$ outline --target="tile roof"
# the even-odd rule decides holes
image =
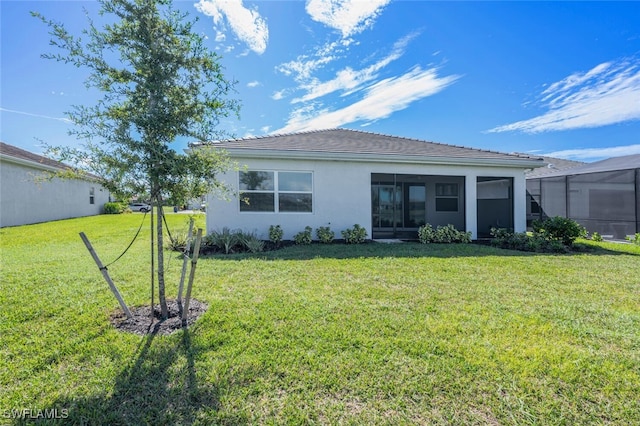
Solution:
[[[547,175],[556,173],[580,166],[587,164],[587,163],[579,161],[561,159],[559,158],[542,156],[542,158],[547,165],[546,167],[542,167],[531,170],[525,175],[528,179],[541,177]]]
[[[570,168],[552,173],[545,174],[540,176],[527,176],[528,179],[535,178],[542,178],[575,175],[593,173],[634,169],[640,169],[640,154],[626,156],[614,157],[591,163],[585,163],[579,166]]]
[[[17,147],[0,141],[0,153],[2,156],[11,157],[18,159],[40,164],[44,166],[65,170],[71,168],[63,163],[62,163],[37,154],[35,154]]]
[[[534,161],[539,160],[543,164],[541,158],[520,154],[509,154],[493,151],[465,147],[381,134],[339,128],[335,129],[322,130],[239,139],[191,144],[192,147],[207,145],[219,147],[230,150],[255,150],[297,152],[364,154],[451,158],[501,160],[523,160]]]

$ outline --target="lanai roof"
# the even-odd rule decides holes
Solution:
[[[533,167],[544,166],[542,158],[519,154],[512,154],[433,142],[374,133],[339,128],[304,132],[257,137],[191,144],[191,147],[212,146],[223,148],[232,152],[278,152],[284,156],[296,154],[343,154],[347,156],[359,156],[363,155],[396,157],[415,157],[436,159],[485,160],[500,162],[522,162],[525,167]]]
[[[626,156],[614,157],[591,163],[585,163],[579,166],[570,168],[552,173],[545,174],[540,176],[527,176],[527,178],[542,178],[584,174],[593,173],[625,170],[634,169],[640,169],[640,154]]]

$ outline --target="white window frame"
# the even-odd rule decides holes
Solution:
[[[314,183],[314,175],[313,171],[305,170],[279,170],[257,169],[250,169],[243,171],[239,171],[237,175],[237,187],[240,188],[241,173],[252,172],[260,172],[273,173],[273,190],[244,190],[238,189],[239,195],[243,193],[274,193],[274,205],[272,211],[243,211],[241,206],[244,201],[242,200],[242,196],[239,197],[238,209],[240,214],[313,214],[315,210],[315,201],[314,192],[315,188]],[[311,191],[288,191],[279,189],[279,173],[290,173],[309,174],[311,177]],[[280,194],[307,194],[311,195],[311,211],[306,212],[302,211],[280,211]]]

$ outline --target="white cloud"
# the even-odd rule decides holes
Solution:
[[[281,91],[277,91],[271,96],[273,100],[280,100],[284,98],[286,91],[287,90],[279,90]]]
[[[244,7],[241,0],[201,0],[194,5],[198,11],[212,17],[215,25],[224,26],[224,17],[238,38],[242,41],[247,44],[250,49],[258,54],[262,54],[266,50],[269,34],[266,22],[260,15],[257,10]],[[216,36],[216,39],[221,38],[219,31]]]
[[[390,0],[308,0],[306,6],[306,10],[313,20],[324,24],[341,32],[343,37],[347,37],[361,32],[372,25],[375,19]]]
[[[318,68],[338,58],[336,55],[323,55],[319,53],[316,53],[317,59],[309,59],[309,56],[305,55],[299,57],[295,60],[282,64],[276,68],[279,71],[288,76],[293,76],[296,81],[303,81],[310,78],[311,74]]]
[[[350,36],[368,28],[390,0],[310,0],[307,4],[307,11],[313,19],[341,31],[341,37],[337,40],[315,48],[312,53],[299,56],[294,60],[279,65],[276,70],[288,76],[293,76],[294,80],[300,83],[308,83],[314,71],[336,60],[340,59],[352,44],[359,43]]]
[[[252,88],[257,87],[261,85],[261,83],[257,81],[252,81],[248,83],[247,82],[247,87],[250,88]]]
[[[47,119],[59,121],[70,124],[74,123],[73,122],[67,118],[58,117],[54,117],[46,115],[32,113],[21,111],[8,109],[6,108],[0,107],[0,111],[4,112],[17,114],[29,116],[38,118],[42,118]],[[62,91],[61,94],[63,94]]]
[[[407,73],[401,76],[383,80],[367,88],[364,98],[344,108],[333,111],[326,109],[319,109],[316,105],[310,104],[296,110],[292,113],[285,127],[275,131],[275,133],[285,133],[339,127],[345,124],[360,121],[373,121],[389,117],[392,113],[404,109],[413,102],[441,91],[456,81],[460,77],[455,75],[444,77],[439,77],[435,68],[424,70],[417,66]]]
[[[598,127],[640,119],[640,61],[622,60],[615,63],[602,63],[585,73],[577,73],[551,85],[541,93],[541,101],[549,110],[545,113],[537,117],[493,128],[489,132],[519,131],[531,133]]]
[[[596,148],[574,149],[557,151],[544,154],[545,156],[568,159],[581,160],[596,160],[606,158],[630,155],[640,154],[640,144],[634,144],[636,145],[619,146],[600,148]]]
[[[390,54],[372,65],[362,70],[356,71],[349,67],[337,72],[335,79],[324,82],[321,82],[316,79],[307,84],[304,84],[300,87],[307,90],[307,94],[299,98],[294,99],[292,103],[304,102],[318,98],[339,90],[344,90],[348,94],[358,87],[367,82],[377,78],[377,72],[404,54],[406,47],[410,41],[418,35],[418,33],[411,33],[396,42]]]

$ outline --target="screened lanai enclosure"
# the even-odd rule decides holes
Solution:
[[[458,230],[465,231],[465,176],[457,176],[398,174],[384,174],[374,173],[371,177],[372,229],[374,238],[402,238],[415,239],[420,225],[431,224],[434,228],[451,224]],[[502,177],[478,177],[476,182],[477,188],[477,212],[478,238],[490,237],[491,227],[513,228],[514,215],[513,210],[513,179]]]
[[[527,178],[527,220],[529,227],[533,220],[557,216],[567,217],[573,219],[585,227],[590,233],[597,232],[606,238],[623,239],[640,231],[640,154],[630,156],[614,158],[569,169],[559,173],[548,174],[538,178]]]
[[[433,226],[452,224],[459,230],[463,230],[465,226],[464,203],[464,177],[456,176],[408,175],[400,174],[372,174],[371,190],[372,194],[372,230],[375,238],[393,237],[398,238],[417,238],[417,232],[420,226],[429,223]]]

